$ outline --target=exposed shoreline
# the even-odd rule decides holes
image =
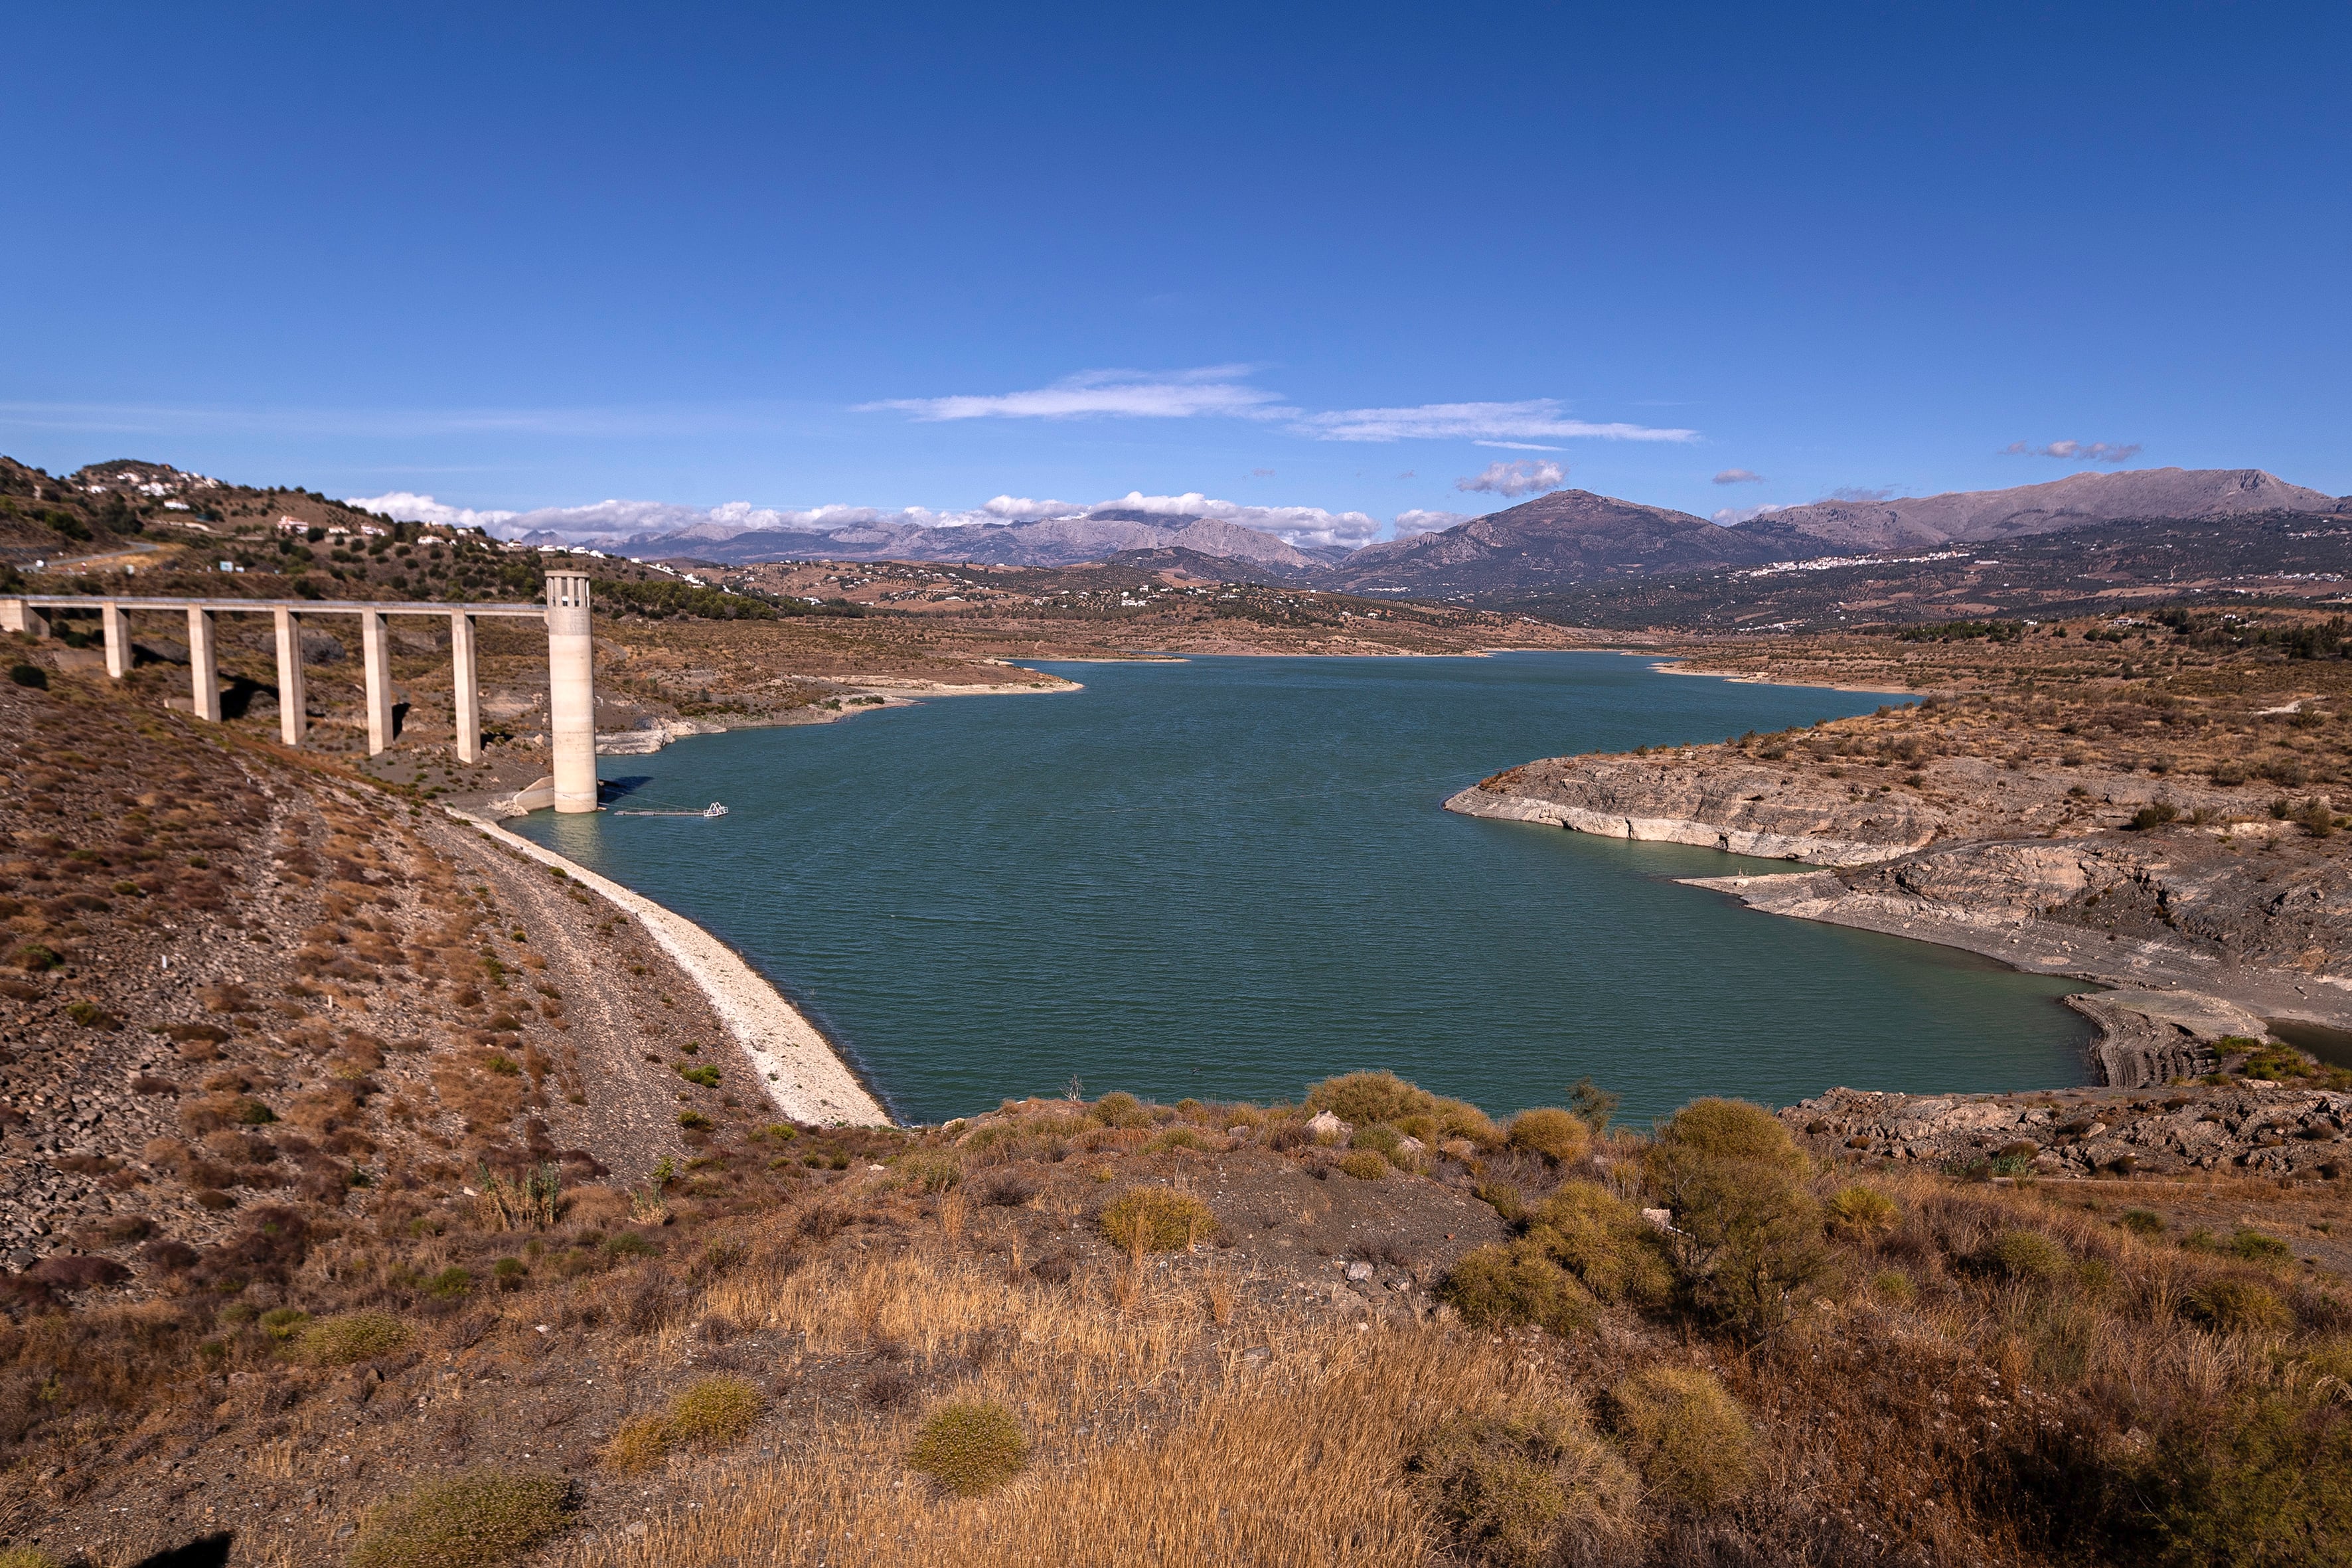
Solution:
[[[576,864],[566,858],[470,812],[445,805],[449,816],[561,873],[627,911],[698,985],[756,1069],[769,1098],[785,1116],[815,1124],[887,1125],[894,1120],[827,1038],[765,978],[737,952],[700,926],[648,898]]]

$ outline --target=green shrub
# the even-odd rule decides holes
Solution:
[[[2188,1292],[2183,1299],[2184,1313],[2219,1333],[2281,1333],[2294,1328],[2294,1314],[2273,1291],[2261,1282],[2235,1278],[2211,1279]]]
[[[1569,1111],[1554,1108],[1535,1108],[1520,1111],[1508,1124],[1508,1142],[1513,1146],[1539,1155],[1555,1163],[1566,1163],[1581,1158],[1591,1150],[1591,1130],[1586,1121]]]
[[[2138,1560],[2186,1568],[2320,1568],[2352,1562],[2352,1413],[2340,1402],[2309,1402],[2281,1392],[2246,1394],[2226,1415],[2175,1422],[2131,1478],[2145,1504],[2151,1540]]]
[[[945,1405],[926,1419],[908,1457],[908,1467],[929,1477],[955,1493],[968,1497],[982,1494],[1018,1474],[1027,1465],[1028,1452],[1018,1421],[1008,1408],[995,1401],[968,1401]]]
[[[681,1129],[691,1130],[709,1130],[712,1125],[710,1119],[703,1113],[689,1109],[677,1112],[677,1122]]]
[[[719,1087],[722,1079],[721,1072],[716,1066],[706,1064],[689,1066],[677,1063],[676,1069],[681,1079],[702,1087],[714,1088]]]
[[[1864,1237],[1875,1237],[1892,1230],[1900,1218],[1900,1206],[1884,1194],[1864,1185],[1853,1184],[1842,1189],[1830,1198],[1824,1206],[1827,1224],[1832,1231]]]
[[[614,1258],[652,1256],[657,1249],[636,1231],[623,1230],[605,1238],[601,1244],[601,1249]]]
[[[20,687],[47,690],[49,684],[47,672],[41,667],[23,662],[12,664],[8,673],[10,680]]]
[[[1137,1187],[1129,1189],[1103,1208],[1097,1221],[1104,1237],[1124,1250],[1165,1251],[1186,1247],[1215,1232],[1217,1222],[1208,1205],[1193,1195],[1165,1187]]]
[[[1596,1305],[1588,1290],[1549,1257],[1540,1243],[1529,1237],[1510,1244],[1490,1244],[1475,1248],[1460,1257],[1438,1289],[1439,1297],[1454,1307],[1474,1328],[1533,1323],[1562,1335],[1591,1327],[1597,1318]]]
[[[1591,1183],[1570,1182],[1529,1215],[1528,1239],[1558,1263],[1570,1269],[1588,1290],[1603,1301],[1654,1308],[1665,1305],[1672,1296],[1673,1275],[1663,1248],[1664,1237],[1632,1206]]]
[[[402,1499],[372,1510],[347,1560],[351,1568],[486,1568],[515,1560],[555,1533],[565,1524],[570,1498],[569,1482],[558,1473],[484,1468],[419,1487]]]
[[[1453,1551],[1448,1560],[1517,1568],[1599,1558],[1628,1534],[1640,1488],[1628,1465],[1591,1432],[1575,1406],[1543,1399],[1497,1415],[1454,1415],[1439,1425],[1409,1460],[1408,1468],[1446,1532]]]
[[[1138,1129],[1154,1125],[1150,1114],[1133,1095],[1120,1090],[1101,1097],[1092,1108],[1092,1113],[1104,1126],[1116,1129]]]
[[[2242,1228],[2234,1234],[2229,1245],[2229,1251],[2234,1256],[2248,1262],[2273,1262],[2284,1261],[2292,1256],[2291,1247],[2284,1241],[2255,1230]]]
[[[60,1568],[59,1561],[49,1553],[30,1546],[0,1547],[0,1568]]]
[[[1712,1373],[1699,1368],[1660,1365],[1633,1374],[1612,1390],[1611,1404],[1618,1434],[1652,1489],[1702,1509],[1715,1507],[1737,1498],[1749,1487],[1755,1472],[1757,1438],[1746,1414]]]
[[[1982,1253],[1983,1263],[2008,1279],[2024,1284],[2051,1284],[2062,1280],[2071,1272],[2073,1259],[2063,1246],[2042,1232],[2025,1229],[2012,1229],[1999,1233],[1985,1244]]]
[[[61,966],[64,961],[54,950],[41,943],[30,942],[16,948],[11,960],[16,967],[29,973],[40,973]]]
[[[1506,1183],[1490,1182],[1478,1184],[1473,1191],[1477,1199],[1489,1205],[1507,1224],[1517,1225],[1525,1217],[1527,1212],[1523,1198],[1517,1187]]]
[[[901,1180],[919,1192],[942,1192],[960,1184],[964,1174],[961,1163],[952,1153],[934,1151],[920,1151],[904,1157],[897,1164],[897,1172]]]
[[[1871,1286],[1873,1292],[1885,1300],[1906,1307],[1916,1300],[1916,1286],[1908,1274],[1897,1269],[1881,1270],[1872,1278]]]
[[[748,1435],[759,1418],[761,1400],[756,1384],[739,1376],[711,1376],[698,1380],[672,1400],[668,1418],[672,1440],[712,1449],[730,1445]]]
[[[277,1121],[278,1118],[270,1107],[257,1100],[247,1098],[237,1102],[232,1118],[240,1124],[252,1126],[268,1125]]]
[[[2162,1235],[2167,1227],[2165,1220],[2154,1211],[2143,1208],[2133,1208],[2126,1211],[2120,1217],[2119,1223],[2126,1229],[2136,1235],[2147,1238],[2152,1238]]]
[[[1305,1105],[1310,1113],[1326,1111],[1359,1127],[1376,1123],[1397,1123],[1415,1115],[1431,1116],[1439,1109],[1436,1097],[1388,1071],[1353,1073],[1322,1080],[1309,1089]]]
[[[1159,1151],[1178,1148],[1202,1152],[1213,1152],[1220,1146],[1209,1137],[1193,1127],[1180,1126],[1160,1134],[1146,1145],[1147,1150]]]
[[[468,1293],[472,1289],[473,1279],[468,1269],[453,1265],[432,1276],[424,1285],[425,1294],[439,1300],[454,1300]]]
[[[1668,1243],[1693,1300],[1746,1332],[1763,1333],[1785,1320],[1793,1293],[1821,1276],[1826,1266],[1817,1206],[1801,1184],[1810,1163],[1778,1120],[1759,1107],[1739,1101],[1710,1099],[1693,1101],[1672,1117],[1643,1153],[1644,1172],[1652,1187],[1673,1213],[1675,1230]]]
[[[1338,1162],[1339,1170],[1359,1180],[1378,1180],[1383,1177],[1391,1167],[1388,1159],[1380,1152],[1370,1150],[1358,1150],[1345,1154]]]
[[[412,1331],[400,1320],[383,1313],[362,1312],[320,1319],[302,1325],[291,1343],[292,1358],[309,1364],[321,1366],[347,1365],[393,1352],[406,1343]]]
[[[1384,1155],[1392,1155],[1403,1142],[1405,1136],[1393,1127],[1379,1124],[1357,1126],[1349,1140],[1350,1149],[1366,1150]]]
[[[310,1314],[299,1309],[286,1307],[262,1313],[258,1321],[260,1325],[272,1339],[282,1341],[291,1340],[302,1325],[310,1321]]]

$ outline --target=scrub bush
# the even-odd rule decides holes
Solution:
[[[1539,1155],[1555,1163],[1565,1163],[1583,1157],[1591,1150],[1591,1130],[1586,1121],[1569,1111],[1554,1108],[1536,1108],[1521,1111],[1509,1123],[1508,1141],[1511,1145]]]
[[[1633,1207],[1593,1184],[1571,1181],[1530,1214],[1528,1238],[1551,1259],[1569,1269],[1588,1290],[1603,1301],[1658,1308],[1671,1299],[1674,1275],[1663,1249],[1664,1237]]]
[[[1982,1256],[1986,1265],[2011,1281],[2032,1284],[2054,1283],[2070,1273],[2072,1259],[2063,1246],[2039,1231],[2017,1229],[1999,1233],[1986,1244]]]
[[[570,1498],[569,1483],[559,1474],[484,1468],[417,1488],[400,1500],[373,1510],[347,1560],[351,1568],[486,1568],[513,1560],[551,1536],[565,1524]]]
[[[1696,1303],[1745,1332],[1760,1335],[1785,1321],[1793,1292],[1821,1277],[1827,1265],[1817,1207],[1801,1184],[1810,1164],[1779,1121],[1760,1108],[1740,1101],[1710,1099],[1694,1101],[1671,1119],[1644,1152],[1644,1172],[1652,1187],[1674,1213],[1675,1234],[1668,1240],[1685,1285]]]
[[[1863,1238],[1873,1237],[1892,1230],[1900,1218],[1900,1208],[1891,1198],[1867,1186],[1853,1184],[1838,1191],[1824,1205],[1827,1224],[1832,1231]]]
[[[1596,1558],[1628,1537],[1640,1488],[1630,1468],[1588,1428],[1578,1407],[1547,1399],[1493,1415],[1457,1415],[1441,1423],[1409,1460],[1407,1467],[1449,1538],[1454,1560],[1513,1568]]]
[[[1380,1180],[1390,1168],[1390,1163],[1384,1155],[1375,1150],[1359,1150],[1341,1156],[1338,1166],[1344,1173],[1360,1180]]]
[[[1510,1244],[1490,1244],[1472,1249],[1457,1260],[1438,1289],[1441,1300],[1450,1302],[1474,1328],[1532,1323],[1563,1335],[1591,1326],[1598,1313],[1592,1298],[1580,1283],[1551,1259],[1539,1240],[1530,1236]]]
[[[345,1366],[392,1352],[408,1342],[410,1329],[399,1320],[383,1313],[361,1312],[315,1321],[302,1325],[291,1346],[292,1359],[315,1366]]]
[[[1135,1187],[1121,1194],[1102,1209],[1097,1222],[1105,1237],[1124,1250],[1167,1251],[1187,1247],[1215,1231],[1217,1223],[1212,1211],[1199,1198],[1167,1187]]]
[[[979,1496],[1019,1474],[1028,1462],[1027,1447],[1016,1418],[1005,1405],[992,1401],[957,1402],[941,1407],[925,1421],[908,1457],[908,1466],[961,1496]]]
[[[1433,1115],[1438,1104],[1436,1097],[1390,1072],[1360,1072],[1325,1079],[1311,1088],[1305,1102],[1310,1114],[1326,1110],[1358,1127],[1377,1123],[1397,1123],[1415,1115]]]
[[[1756,1467],[1757,1437],[1746,1414],[1711,1372],[1698,1368],[1659,1365],[1633,1373],[1612,1389],[1611,1402],[1617,1433],[1653,1489],[1695,1507],[1712,1508],[1734,1500],[1750,1486]]]
[[[2183,1300],[2183,1310],[2189,1317],[2219,1333],[2280,1333],[2293,1329],[2294,1318],[2290,1309],[2266,1285],[2237,1277],[2211,1279],[2188,1292]]]

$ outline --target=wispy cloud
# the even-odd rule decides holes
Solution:
[[[1403,407],[1363,408],[1305,415],[1290,422],[1293,431],[1326,440],[1384,442],[1412,438],[1454,438],[1489,442],[1570,438],[1684,442],[1696,439],[1696,432],[1686,429],[1664,429],[1623,423],[1595,423],[1567,417],[1559,400],[1546,398],[1509,402],[1433,404]]]
[[[1478,474],[1456,479],[1454,487],[1458,491],[1492,493],[1509,499],[1559,488],[1566,482],[1566,469],[1557,462],[1524,459],[1513,462],[1495,461]]]
[[[1558,452],[1565,449],[1557,446],[1513,441],[1479,439],[1472,441],[1474,445],[1492,448],[1535,451]]]
[[[1764,483],[1764,476],[1744,468],[1729,468],[1714,474],[1712,482],[1717,486],[1745,483]]]
[[[1711,514],[1711,520],[1719,525],[1737,526],[1762,516],[1789,509],[1787,505],[1768,503],[1749,507],[1719,509]]]
[[[1004,394],[885,400],[856,405],[854,412],[899,411],[927,421],[950,421],[990,417],[1061,419],[1093,417],[1184,418],[1209,416],[1270,418],[1297,412],[1277,407],[1278,395],[1242,384],[1247,366],[1226,365],[1169,373],[1115,370],[1083,371],[1045,388]]]
[[[1855,503],[1877,502],[1892,499],[1897,492],[1893,487],[1874,489],[1856,487],[1842,487],[1832,490],[1821,499],[1826,501],[1837,501]]]
[[[2144,448],[2140,443],[2114,444],[2097,441],[2086,442],[2066,439],[2036,446],[2021,441],[2012,443],[2003,449],[2003,455],[2037,456],[2063,460],[2083,460],[2122,465],[2139,455]]]
[[[1280,423],[1293,435],[1329,441],[1380,442],[1427,438],[1450,438],[1526,450],[1560,450],[1539,441],[1571,438],[1682,442],[1696,439],[1696,432],[1616,422],[1598,423],[1570,417],[1558,399],[1440,404],[1314,412],[1291,406],[1277,394],[1248,384],[1249,366],[1222,365],[1177,372],[1084,371],[1045,387],[1013,393],[882,400],[856,405],[854,412],[899,411],[924,421],[1004,418],[1066,419],[1094,417],[1171,418],[1230,417]]]

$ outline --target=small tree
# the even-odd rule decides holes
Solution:
[[[1684,1283],[1696,1301],[1749,1334],[1767,1333],[1785,1320],[1791,1293],[1819,1277],[1825,1265],[1818,1208],[1801,1184],[1809,1163],[1778,1120],[1758,1106],[1734,1100],[1709,1099],[1692,1102],[1664,1126],[1645,1154],[1644,1168],[1650,1185],[1674,1215],[1673,1253]]]

